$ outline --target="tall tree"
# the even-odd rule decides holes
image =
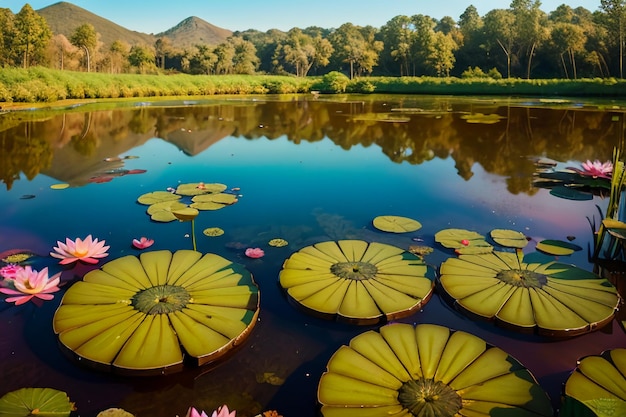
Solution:
[[[259,64],[259,60],[256,54],[256,49],[253,43],[237,36],[232,36],[227,39],[227,43],[231,44],[234,51],[232,62],[233,72],[237,74],[254,74]]]
[[[0,8],[0,67],[13,64],[11,58],[10,60],[11,44],[14,33],[14,16],[10,9],[6,8]]]
[[[511,67],[513,56],[513,51],[517,38],[515,23],[515,16],[510,10],[500,9],[493,9],[485,15],[484,22],[484,27],[486,36],[490,43],[495,42],[505,55],[506,59],[506,66],[507,78],[511,78]],[[492,47],[488,49],[494,49]]]
[[[566,53],[572,73],[572,78],[577,79],[576,55],[584,50],[586,39],[583,29],[579,26],[571,23],[565,23],[559,22],[554,25],[551,34],[552,41],[558,50],[559,50],[564,72],[566,77],[569,78],[569,74],[566,63],[563,57]]]
[[[527,58],[526,78],[530,78],[533,57],[538,46],[548,38],[547,24],[547,15],[540,9],[541,3],[539,0],[513,0],[510,7],[515,17],[515,28],[519,41],[519,47],[526,50],[519,55],[524,54]]]
[[[155,58],[154,51],[147,46],[143,45],[135,45],[131,47],[129,52],[128,59],[131,66],[137,67],[140,73],[144,73],[151,67],[155,67]]]
[[[607,23],[611,32],[615,34],[619,58],[619,74],[620,78],[623,78],[624,54],[624,25],[626,18],[626,0],[601,0],[600,8],[604,11],[607,16]]]
[[[77,27],[70,38],[71,43],[84,51],[85,55],[85,61],[87,72],[91,72],[91,58],[97,45],[97,33],[93,25],[86,23]]]
[[[402,76],[409,75],[409,64],[411,60],[411,53],[414,35],[412,27],[411,20],[408,16],[400,15],[394,17],[381,27],[381,36],[385,46],[384,54],[392,61],[388,64],[391,65],[394,61],[398,67],[398,75]]]
[[[487,42],[484,42],[484,30],[483,32],[484,23],[475,6],[469,5],[461,15],[458,22],[458,26],[462,36],[459,42],[459,49],[455,54],[457,63],[462,71],[470,67],[485,67],[487,55],[484,46]]]
[[[158,68],[165,69],[166,58],[169,57],[172,50],[172,45],[170,39],[166,37],[161,37],[156,40],[154,45],[155,49],[156,65]]]
[[[436,25],[436,21],[432,18],[426,15],[419,14],[411,17],[411,21],[415,31],[413,44],[412,45],[412,60],[413,66],[412,75],[423,74],[430,68],[428,61],[430,52],[434,47],[435,33],[434,29]],[[418,72],[415,67],[423,68]]]
[[[454,66],[455,60],[454,52],[458,47],[451,34],[445,34],[441,31],[434,32],[435,33],[431,48],[428,55],[427,60],[428,65],[434,70],[437,76],[449,76]]]
[[[14,19],[14,29],[11,44],[11,49],[14,55],[22,62],[22,65],[25,69],[35,63],[39,63],[45,55],[45,50],[52,35],[52,33],[45,19],[34,11],[29,4],[25,4],[17,14]]]

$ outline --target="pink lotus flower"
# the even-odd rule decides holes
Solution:
[[[234,410],[230,412],[227,405],[220,406],[217,410],[212,413],[211,417],[236,417],[236,411]]]
[[[193,407],[190,407],[187,412],[186,417],[208,417],[208,416],[204,411],[200,412]]]
[[[592,161],[588,160],[582,163],[581,165],[583,169],[575,168],[568,168],[574,171],[581,175],[590,177],[599,178],[611,179],[613,171],[613,165],[611,161],[607,161],[603,163],[598,160]]]
[[[66,242],[64,243],[57,241],[57,247],[53,247],[56,252],[50,252],[50,256],[61,259],[59,263],[64,265],[80,261],[91,264],[95,264],[98,263],[99,259],[108,256],[107,250],[108,250],[110,246],[105,246],[105,240],[99,241],[97,238],[93,239],[91,235],[89,235],[82,241],[79,237],[74,241],[66,237]]]
[[[155,240],[144,237],[139,238],[141,239],[133,239],[132,243],[135,248],[140,249],[145,249],[153,245]]]
[[[15,279],[15,277],[18,271],[19,271],[25,268],[17,264],[8,264],[0,269],[0,276],[5,279]]]
[[[247,248],[245,251],[245,255],[251,258],[260,258],[264,256],[264,252],[262,249],[258,248]]]
[[[60,281],[60,272],[48,278],[48,268],[46,267],[39,271],[33,270],[30,266],[26,266],[17,272],[13,281],[13,285],[15,289],[11,288],[0,288],[0,293],[13,296],[6,298],[6,302],[15,302],[16,306],[26,303],[34,297],[44,300],[50,300],[54,297],[51,293],[59,291],[58,285]]]

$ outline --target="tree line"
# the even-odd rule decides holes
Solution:
[[[219,45],[198,44],[184,48],[176,48],[167,37],[158,38],[153,45],[130,45],[121,39],[104,46],[92,24],[79,24],[69,37],[52,33],[46,21],[27,4],[15,15],[8,9],[0,8],[0,67],[28,67],[37,65],[60,69],[114,73],[158,73],[166,71],[196,74],[291,74],[298,77],[325,74],[332,71],[342,72],[352,78],[371,75],[398,76],[558,78],[623,77],[626,22],[626,0],[601,0],[598,10],[592,12],[582,7],[572,8],[564,3],[548,14],[540,9],[540,0],[512,0],[508,9],[493,9],[481,17],[473,5],[468,6],[457,21],[448,15],[439,20],[423,14],[395,16],[380,28],[346,23],[337,28],[327,29],[319,27],[293,28],[286,32],[274,29],[265,32],[250,30],[236,32]]]

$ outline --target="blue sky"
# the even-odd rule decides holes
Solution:
[[[396,15],[408,15],[423,14],[439,19],[445,16],[450,16],[457,20],[470,3],[476,7],[480,15],[484,15],[490,10],[497,8],[508,8],[510,1],[486,0],[396,0],[389,1],[375,0],[315,0],[307,3],[305,8],[302,2],[291,0],[153,0],[148,2],[133,0],[71,0],[74,5],[79,6],[129,29],[147,33],[157,33],[167,30],[187,17],[196,16],[216,26],[235,31],[239,30],[254,29],[264,31],[274,28],[286,31],[294,27],[320,26],[326,28],[338,27],[347,21],[360,26],[371,25],[379,28]],[[58,0],[34,0],[27,2],[17,0],[0,0],[0,7],[10,8],[15,14],[27,3],[35,10],[54,4]],[[578,0],[565,3],[573,8],[581,6],[593,12],[599,8],[600,0]],[[543,11],[549,12],[566,2],[561,0],[545,0],[541,2]]]

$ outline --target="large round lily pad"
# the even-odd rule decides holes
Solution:
[[[356,240],[325,241],[304,248],[293,254],[286,260],[280,273],[280,284],[287,292],[289,299],[308,312],[321,317],[359,324],[368,324],[408,316],[423,306],[431,297],[434,285],[433,280],[427,277],[429,269],[422,259],[402,249],[386,244]]]
[[[373,219],[373,226],[378,229],[382,231],[390,232],[395,233],[403,233],[412,232],[418,230],[422,227],[421,223],[413,219],[405,217],[399,216],[385,215],[387,216],[379,216]]]
[[[68,396],[65,392],[50,388],[23,388],[18,390],[7,393],[0,398],[0,415],[4,417],[29,417],[34,415],[52,417],[68,417],[74,409],[74,404],[69,400]]]
[[[599,355],[590,355],[579,360],[576,368],[568,378],[565,384],[562,406],[559,417],[614,417],[626,415],[626,348],[617,348],[606,351]]]
[[[572,336],[596,330],[610,322],[619,303],[619,297],[615,288],[609,281],[597,275],[574,266],[556,262],[540,263],[527,262],[515,253],[495,251],[491,254],[473,255],[461,255],[457,258],[450,258],[441,265],[439,281],[444,293],[453,304],[470,315],[495,320],[498,324],[519,330],[535,331],[548,336]]]
[[[245,268],[215,254],[204,254],[189,250],[169,251],[142,252],[139,257],[130,255],[106,263],[99,269],[91,271],[68,289],[53,319],[54,332],[58,334],[60,344],[84,363],[119,373],[142,374],[165,373],[182,369],[183,361],[200,365],[215,361],[245,340],[256,323],[259,305],[258,288],[251,275]]]
[[[396,323],[383,326],[379,332],[371,330],[354,337],[347,346],[340,347],[329,360],[326,371],[321,377],[318,388],[318,399],[323,417],[429,417],[436,416],[445,417],[508,416],[549,417],[554,415],[549,398],[537,383],[533,375],[515,359],[499,348],[488,345],[485,341],[471,334],[432,324],[413,325]]]

